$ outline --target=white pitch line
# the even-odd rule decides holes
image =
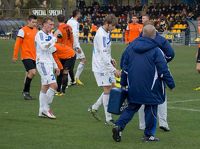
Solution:
[[[191,102],[195,102],[200,101],[200,99],[190,99],[188,100],[173,101],[170,101],[167,103],[171,104],[176,103],[180,103]]]
[[[181,110],[185,111],[196,112],[200,112],[200,110],[187,108],[174,107],[171,106],[167,108],[170,109]]]

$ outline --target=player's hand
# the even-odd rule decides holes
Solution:
[[[60,74],[60,69],[58,68],[56,68],[55,71],[56,76],[59,76]]]
[[[15,58],[13,58],[12,61],[14,63],[16,63],[17,59]]]
[[[121,75],[121,71],[119,70],[115,70],[114,74],[116,78],[117,77],[120,77]]]
[[[76,49],[76,50],[79,55],[81,53],[81,49],[79,48]]]
[[[53,36],[57,38],[59,34],[58,30],[56,30],[53,35],[55,35]]]
[[[51,46],[50,42],[49,44],[45,46],[45,48],[49,48]]]
[[[111,62],[114,67],[118,66],[117,65],[117,63],[115,59],[112,59]]]

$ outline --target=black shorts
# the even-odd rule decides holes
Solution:
[[[32,69],[36,69],[36,61],[35,61],[31,59],[23,59],[22,61],[27,72]]]
[[[96,35],[96,31],[92,31],[91,35],[94,36]]]
[[[198,50],[196,63],[200,63],[200,47]]]
[[[76,59],[76,56],[73,57],[68,59],[60,59],[61,63],[62,63],[63,69],[70,70],[72,70],[74,67]]]

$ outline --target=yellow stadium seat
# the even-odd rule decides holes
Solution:
[[[79,33],[79,37],[84,37],[84,34],[83,33]]]
[[[170,40],[174,38],[174,36],[170,34],[166,34],[165,37],[166,39]]]
[[[195,40],[195,42],[200,42],[200,37],[197,37]]]
[[[115,29],[111,31],[113,32],[111,33],[116,33],[117,31],[117,29]]]
[[[121,32],[121,29],[117,29],[116,32],[119,33]]]
[[[175,29],[170,32],[175,33],[176,33],[176,30]]]
[[[178,28],[178,24],[175,24],[173,28],[175,29]]]
[[[122,38],[124,36],[121,34],[122,33],[118,34],[118,38]]]
[[[111,38],[115,38],[115,34],[113,32],[111,35]]]
[[[89,32],[88,37],[91,38],[92,36],[91,32],[90,34]]]

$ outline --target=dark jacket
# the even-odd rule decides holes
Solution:
[[[158,46],[153,39],[143,37],[139,37],[130,44],[126,49],[124,53],[123,53],[121,66],[122,66],[121,86],[127,86],[128,84],[128,99],[129,103],[148,104],[162,104],[165,100],[165,82],[169,88],[172,89],[176,86],[173,79],[168,69],[167,62],[162,51],[161,50]]]

